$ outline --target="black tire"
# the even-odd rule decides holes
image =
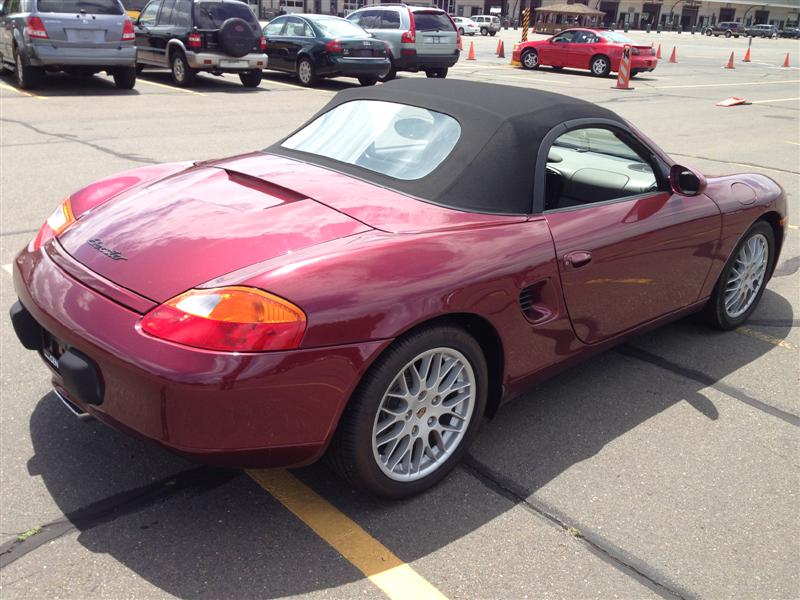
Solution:
[[[254,70],[244,71],[239,73],[239,77],[242,85],[248,88],[255,88],[259,86],[262,80],[263,74],[259,68]]]
[[[376,84],[379,78],[372,76],[363,76],[357,78],[361,86],[366,86],[364,87],[372,86]]]
[[[713,35],[713,31],[711,29],[707,29],[705,32],[706,35],[710,37],[711,36]]]
[[[483,37],[484,36],[488,35],[489,32],[487,28],[483,27],[481,28],[480,29],[480,33]]]
[[[561,66],[552,66],[551,68],[556,71],[559,71],[563,69],[563,67]]]
[[[732,35],[731,31],[726,31],[725,33],[725,37],[728,38],[730,38]]]
[[[116,86],[118,89],[127,90],[133,89],[136,83],[137,76],[135,67],[121,67],[114,70],[112,75]]]
[[[493,37],[495,36],[497,32],[493,31],[491,31],[490,30],[489,35]]]
[[[464,36],[464,30],[463,28],[459,28],[458,31],[459,35]]]
[[[298,81],[304,86],[311,87],[317,83],[318,79],[315,68],[311,60],[306,57],[302,57],[297,63],[296,74],[297,72]]]
[[[358,489],[389,499],[399,499],[423,492],[442,480],[458,463],[475,437],[481,423],[488,396],[488,372],[482,349],[475,339],[461,329],[453,326],[437,326],[419,330],[395,341],[375,362],[364,376],[349,402],[342,416],[328,452],[329,462],[342,478]],[[454,349],[465,358],[474,373],[476,392],[473,411],[463,437],[451,454],[440,466],[426,476],[414,481],[398,481],[390,478],[379,466],[373,452],[373,427],[384,396],[395,379],[414,358],[427,351],[439,348]]]
[[[722,271],[704,311],[706,319],[711,326],[723,330],[732,330],[744,323],[750,316],[757,306],[765,290],[769,275],[772,270],[775,254],[775,240],[773,228],[764,221],[758,220],[745,233],[731,254]],[[739,315],[731,317],[725,307],[725,292],[733,269],[737,261],[737,257],[742,247],[754,237],[760,235],[766,238],[768,253],[766,270],[757,293],[746,311]]]
[[[598,77],[607,77],[611,70],[611,65],[609,57],[602,55],[597,55],[591,58],[589,68],[592,75]]]
[[[393,62],[390,68],[385,75],[378,77],[378,81],[383,82],[391,81],[396,78],[397,74],[397,70]]]
[[[449,69],[446,67],[438,67],[440,68],[430,69],[426,70],[426,76],[429,78],[446,78]]]
[[[189,66],[185,56],[182,51],[175,51],[171,57],[170,68],[172,79],[174,84],[180,87],[190,87],[196,79],[197,71]]]
[[[226,54],[237,58],[244,56],[250,52],[254,46],[256,41],[255,35],[247,21],[236,17],[232,17],[224,21],[220,27],[218,35],[219,44]]]
[[[145,69],[145,65],[140,63],[136,65],[136,73],[137,75],[141,74],[144,69]]]
[[[15,68],[14,73],[16,85],[21,89],[28,90],[36,88],[40,83],[44,73],[43,69],[36,67],[28,66],[24,65],[22,58],[15,46],[14,50]]]
[[[531,70],[538,69],[540,65],[539,60],[538,53],[535,49],[529,48],[524,50],[520,58],[521,66],[525,69]]]

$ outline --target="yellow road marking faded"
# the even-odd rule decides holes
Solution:
[[[745,327],[738,327],[735,331],[738,333],[772,344],[772,345],[790,350],[798,350],[797,346],[783,339],[779,338]]]
[[[24,96],[31,97],[35,98],[39,100],[46,100],[47,98],[39,95],[22,90],[15,87],[7,84],[3,82],[0,82],[0,88],[7,89]]]
[[[750,101],[751,104],[767,103],[782,102],[795,101],[799,101],[800,97],[794,97],[792,98],[771,99],[769,100],[758,100]]]
[[[12,264],[4,264],[3,266],[2,264],[2,269],[7,272],[7,273],[12,274]]]
[[[447,600],[444,595],[366,531],[286,470],[263,469],[259,470],[249,470],[248,474],[267,491],[366,576],[375,585],[393,600]]]
[[[796,230],[800,227],[796,225],[789,224],[787,227],[790,229]]]
[[[658,86],[653,86],[649,89],[673,89],[696,88],[730,87],[762,85],[785,84],[796,84],[800,83],[800,80],[783,80],[779,81],[744,82],[734,83],[701,84],[680,85]]]
[[[203,96],[207,96],[207,94],[190,90],[176,86],[171,85],[167,85],[140,78],[137,78],[137,83],[141,83],[174,91],[195,95]]]

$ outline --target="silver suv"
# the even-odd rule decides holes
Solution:
[[[501,22],[499,17],[491,15],[472,15],[471,19],[479,26],[481,35],[485,36],[488,35],[495,36],[497,32],[501,29]]]
[[[27,89],[35,87],[47,71],[62,71],[79,76],[90,76],[103,69],[113,76],[116,86],[122,89],[132,89],[136,83],[134,30],[120,0],[0,0],[0,67],[4,71],[14,71],[18,87]]]
[[[393,79],[398,71],[424,71],[428,77],[445,78],[449,69],[458,61],[460,36],[453,21],[446,12],[436,8],[408,6],[404,4],[371,6],[357,10],[345,18],[365,29],[375,37],[386,42],[390,50],[392,67],[382,81]]]

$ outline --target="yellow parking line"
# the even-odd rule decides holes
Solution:
[[[7,272],[7,273],[12,274],[12,264],[4,264],[6,265],[2,265],[2,269]]]
[[[10,90],[24,96],[31,97],[35,98],[39,100],[46,100],[47,98],[36,94],[25,91],[9,85],[3,82],[0,82],[0,87]]]
[[[772,344],[772,345],[790,350],[798,350],[797,346],[783,339],[774,337],[764,333],[745,327],[738,327],[735,331],[738,333]]]
[[[800,83],[800,80],[783,80],[779,81],[769,81],[751,82],[729,83],[702,84],[682,85],[658,86],[653,86],[649,89],[672,89],[695,88],[726,87],[753,86],[758,85],[787,84],[795,84]]]
[[[446,600],[444,595],[366,531],[286,470],[248,470],[249,475],[266,490],[360,571],[375,585],[392,599],[423,600],[427,599]]]
[[[140,78],[137,78],[137,83],[141,83],[158,87],[164,88],[172,91],[176,91],[194,95],[207,96],[207,94],[190,90],[176,86],[171,85],[167,85],[155,82]]]
[[[800,100],[800,97],[795,97],[791,98],[774,99],[768,100],[760,100],[750,101],[751,104],[766,103],[783,102],[792,101],[796,101]]]

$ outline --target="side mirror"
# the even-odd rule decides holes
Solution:
[[[693,169],[680,165],[676,164],[671,167],[669,179],[672,191],[677,194],[690,197],[700,195],[706,188],[707,182],[705,176],[701,173]]]

